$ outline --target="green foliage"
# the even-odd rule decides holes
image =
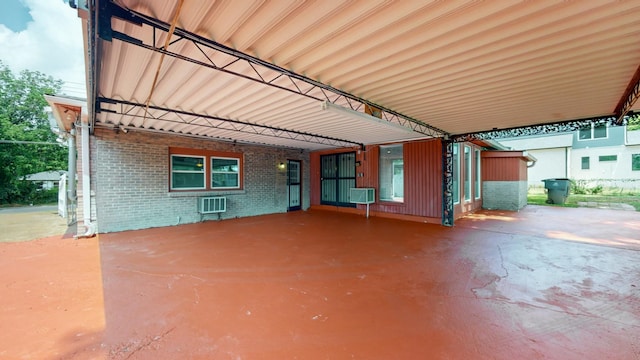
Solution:
[[[586,181],[584,180],[570,180],[570,193],[575,194],[586,194],[588,193],[588,189],[586,187]]]
[[[603,192],[603,187],[602,185],[598,185],[594,187],[589,189],[589,192],[594,195],[595,195],[599,194]]]
[[[604,189],[602,185],[597,185],[593,187],[588,187],[587,185],[589,182],[585,180],[570,180],[570,193],[578,195],[592,194],[595,195],[602,193]]]
[[[24,70],[17,76],[5,65],[0,60],[0,139],[16,141],[56,142],[56,136],[51,130],[45,108],[47,104],[43,95],[56,93],[61,89],[62,80],[56,80],[37,71]],[[43,171],[66,169],[67,165],[67,149],[61,146],[53,145],[6,143],[0,143],[0,204],[11,203],[20,203],[30,201],[30,197],[35,196],[29,184],[23,179],[26,175]]]
[[[636,115],[631,116],[628,120],[627,126],[627,130],[640,130],[640,114],[636,114]]]

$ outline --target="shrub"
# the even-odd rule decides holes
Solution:
[[[602,185],[598,185],[590,189],[587,190],[592,194],[595,195],[599,194],[603,192],[603,187]]]
[[[570,180],[570,183],[571,193],[581,195],[587,194],[588,193],[587,186],[586,188],[587,182],[584,180]]]

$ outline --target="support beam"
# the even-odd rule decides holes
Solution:
[[[429,137],[442,137],[448,134],[445,131],[350,94],[257,58],[253,57],[206,38],[177,27],[173,31],[171,44],[189,42],[200,51],[202,56],[197,57],[182,54],[170,50],[171,46],[158,46],[154,40],[163,36],[167,36],[171,29],[171,25],[147,15],[121,7],[117,3],[105,1],[101,3],[112,8],[107,10],[100,9],[100,13],[111,14],[120,19],[152,28],[148,39],[136,39],[127,34],[122,33],[115,30],[101,28],[112,22],[102,21],[99,34],[103,40],[108,41],[117,40],[202,66],[246,79],[320,101],[326,101],[336,104],[347,104],[353,110],[364,112],[366,107],[379,110],[380,119],[403,126],[411,130]],[[224,63],[214,63],[212,53],[225,54],[224,58],[230,59]],[[238,63],[242,63],[253,69],[251,73],[238,71]],[[127,12],[127,16],[122,15]]]
[[[447,139],[442,141],[442,225],[447,226],[454,226],[454,213],[453,190],[453,178],[454,174],[453,163],[453,141]]]
[[[630,111],[640,96],[640,65],[636,71],[619,102],[615,110],[615,114],[616,118],[615,123],[618,125],[623,125],[625,117]]]
[[[184,134],[191,135],[196,129],[218,129],[264,136],[289,139],[326,145],[332,147],[356,147],[364,148],[364,144],[347,140],[287,129],[268,126],[203,114],[151,105],[122,100],[99,97],[97,112],[113,113],[128,117],[141,119],[148,118],[159,120],[169,123],[188,125],[190,130]],[[196,122],[203,119],[204,124]],[[235,139],[225,139],[230,141]]]

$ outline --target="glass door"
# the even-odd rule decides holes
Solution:
[[[288,211],[301,210],[301,162],[296,160],[288,160],[287,167],[287,171],[288,199]]]
[[[321,156],[321,204],[332,205],[346,207],[355,207],[356,205],[349,202],[349,194],[350,188],[356,188],[356,172],[355,161],[356,155],[354,151],[349,153],[333,154]]]

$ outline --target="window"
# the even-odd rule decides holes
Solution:
[[[171,189],[182,190],[200,190],[205,189],[205,157],[201,156],[171,155]]]
[[[581,169],[590,169],[590,158],[588,157],[582,157],[581,160]]]
[[[211,157],[211,189],[238,189],[240,184],[239,177],[239,159],[235,158],[231,158]]]
[[[598,139],[607,137],[607,129],[606,125],[599,125],[591,124],[590,126],[580,129],[578,135],[578,140],[587,140]]]
[[[181,148],[170,148],[170,174],[169,189],[172,191],[193,190],[204,191],[211,190],[242,189],[242,154],[238,153],[201,150]]]
[[[464,200],[471,200],[471,147],[464,145],[464,170],[465,168],[464,175]]]
[[[403,151],[403,145],[394,145],[392,146],[380,146],[379,166],[380,192],[380,200],[383,201],[404,202],[404,174]]]
[[[459,166],[460,163],[458,147],[459,147],[459,144],[453,144],[453,165],[452,163],[453,171],[453,198],[454,204],[460,203],[460,194],[459,175],[460,171]]]
[[[599,160],[600,162],[613,161],[617,161],[617,155],[606,155],[604,156],[599,156]]]
[[[481,196],[481,154],[480,150],[476,149],[475,152],[475,176],[474,180],[475,186],[475,199],[479,199]]]
[[[632,171],[640,171],[640,154],[633,154],[631,155],[632,159]]]

